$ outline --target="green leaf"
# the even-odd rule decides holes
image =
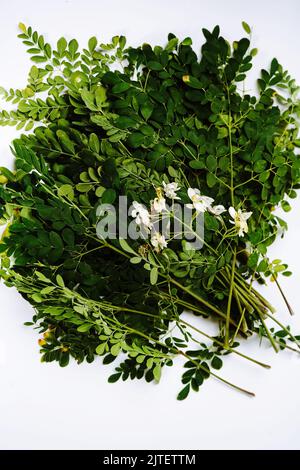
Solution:
[[[149,357],[146,362],[146,365],[148,369],[151,369],[153,365],[153,358],[151,357]]]
[[[189,384],[187,385],[181,390],[177,396],[177,400],[181,401],[187,398],[188,395],[190,390],[190,386]]]
[[[155,285],[157,283],[158,277],[158,269],[157,267],[153,267],[150,272],[150,281],[151,285]]]
[[[85,104],[88,108],[89,109],[93,111],[98,111],[98,107],[95,105],[94,100],[95,97],[94,94],[86,89],[82,89],[84,90],[81,90],[81,97]]]
[[[137,255],[135,251],[131,248],[125,239],[119,238],[119,243],[122,249],[126,252],[132,254]]]
[[[38,279],[42,281],[42,282],[49,283],[52,281],[48,278],[42,273],[38,271],[34,271],[36,272],[34,273]]]
[[[171,166],[168,167],[168,171],[169,175],[173,178],[177,178],[178,177],[178,173],[176,169]]]
[[[62,56],[63,56],[65,51],[67,48],[67,42],[65,38],[63,37],[61,37],[57,42],[57,51],[61,57]]]
[[[206,163],[208,170],[212,172],[216,170],[217,166],[217,160],[214,156],[210,155],[209,155],[206,160]]]
[[[281,200],[281,206],[284,211],[287,212],[291,211],[292,208],[291,207],[288,201],[283,200],[282,202]]]
[[[106,348],[106,343],[103,343],[99,344],[96,348],[95,352],[97,353],[95,354],[101,355],[105,352]]]
[[[45,294],[45,295],[49,294],[55,290],[55,286],[48,286],[44,288],[43,288],[40,293],[43,295]]]
[[[116,94],[123,93],[123,92],[128,90],[130,87],[131,86],[130,83],[126,82],[121,82],[113,86],[112,91],[112,92]]]
[[[214,174],[212,173],[207,173],[206,179],[208,187],[210,188],[214,187],[217,182],[217,180]]]
[[[77,51],[79,46],[77,41],[76,39],[73,39],[69,42],[68,49],[69,47],[69,51],[72,57],[74,57]]]
[[[197,160],[193,160],[189,162],[189,166],[193,169],[201,169],[205,168],[205,163],[206,162]]]
[[[150,117],[154,109],[154,107],[152,103],[145,103],[145,104],[141,106],[141,113],[145,120],[147,121]]]
[[[97,188],[95,192],[95,194],[98,198],[102,197],[103,194],[106,190],[107,189],[101,186],[97,187]]]
[[[160,63],[156,61],[149,61],[147,64],[148,68],[155,71],[159,71],[163,70],[163,65]]]
[[[211,362],[211,365],[213,368],[218,370],[221,369],[221,368],[223,364],[222,360],[217,356],[214,356]]]
[[[66,197],[70,200],[72,201],[74,198],[74,192],[73,187],[69,184],[64,184],[58,188],[58,195],[61,197]]]
[[[157,382],[159,382],[161,377],[161,364],[157,364],[154,368],[153,370],[153,374],[154,378],[156,381]]]
[[[218,129],[218,137],[216,138],[221,139],[226,138],[228,135],[228,128],[226,127],[221,127],[219,128]]]
[[[65,367],[69,364],[69,360],[70,356],[68,352],[61,352],[59,359],[59,363],[60,367]]]
[[[89,143],[90,149],[94,152],[99,153],[100,151],[100,145],[99,140],[96,134],[92,133],[89,138]]]
[[[192,39],[190,37],[186,37],[181,43],[181,45],[186,46],[191,46],[192,44]]]
[[[75,154],[75,147],[73,143],[70,139],[68,135],[65,131],[61,130],[57,130],[56,134],[58,138],[60,143],[61,143],[64,150],[72,154]]]
[[[97,107],[100,109],[105,106],[107,97],[106,93],[106,89],[102,86],[98,86],[95,91],[95,96]]]
[[[248,259],[248,264],[249,268],[254,269],[256,269],[256,267],[258,263],[259,257],[259,253],[255,252],[251,254]]]
[[[273,75],[278,71],[279,65],[279,64],[276,58],[273,58],[272,63],[271,61],[270,74]]]
[[[62,237],[65,242],[71,247],[74,247],[75,239],[74,233],[70,228],[66,227],[63,231],[62,233]]]
[[[18,110],[21,112],[26,113],[30,111],[31,110],[31,106],[24,100],[23,100],[19,102],[18,106]]]
[[[122,374],[120,373],[114,373],[116,374],[112,374],[108,379],[108,383],[113,383],[117,382],[120,378]]]
[[[145,136],[143,134],[136,132],[134,132],[129,136],[128,141],[133,148],[135,148],[139,147],[143,144],[145,140]]]
[[[265,272],[268,268],[268,264],[267,260],[263,259],[259,264],[257,268],[257,271],[260,272]]]
[[[120,49],[122,49],[123,50],[126,44],[126,37],[124,36],[120,36],[119,41],[119,45]]]
[[[177,48],[178,43],[178,39],[177,37],[173,37],[173,38],[169,40],[167,45],[165,49],[167,51],[172,51]]]
[[[130,261],[133,265],[134,264],[139,264],[142,260],[142,258],[137,256],[133,257],[130,259]]]
[[[143,363],[145,359],[145,355],[139,355],[136,357],[136,361],[138,364],[142,364]]]
[[[62,240],[60,236],[57,232],[51,231],[49,235],[49,237],[51,244],[54,248],[58,250],[62,250],[63,248],[63,244]]]
[[[93,184],[87,183],[78,183],[76,186],[77,191],[81,192],[82,193],[86,193],[88,192],[94,187]]]
[[[101,199],[103,204],[113,204],[115,200],[117,195],[115,190],[111,188],[107,189],[106,189],[103,194]]]
[[[88,47],[90,52],[93,52],[95,49],[97,45],[97,38],[94,36],[90,38],[88,42]]]
[[[47,58],[44,56],[38,55],[40,56],[33,56],[32,55],[31,60],[36,63],[41,63],[47,61]]]
[[[26,34],[27,33],[27,29],[24,23],[20,22],[18,25],[18,27],[22,32]]]
[[[247,34],[250,34],[251,33],[251,29],[249,25],[244,21],[242,21],[242,25],[244,30]]]
[[[89,331],[92,327],[93,325],[90,323],[85,323],[83,324],[78,327],[77,326],[77,331],[80,332],[84,333]]]
[[[6,244],[2,243],[0,245],[0,253],[2,253],[6,251],[7,251],[8,247]]]
[[[115,121],[115,125],[121,129],[127,129],[131,127],[136,127],[137,123],[136,120],[130,117],[125,116],[121,116]],[[144,139],[144,136],[143,137]]]
[[[44,299],[43,298],[40,294],[36,293],[32,295],[31,298],[37,303],[42,303]]]
[[[64,288],[65,286],[64,281],[61,275],[59,274],[57,274],[56,277],[56,281],[58,286]]]
[[[198,89],[202,89],[203,87],[203,83],[198,80],[197,78],[190,75],[184,75],[182,78],[183,82],[192,88]]]
[[[118,343],[114,344],[111,348],[110,353],[114,356],[118,356],[119,353],[121,349],[121,347],[120,343]]]

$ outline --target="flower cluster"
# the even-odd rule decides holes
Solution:
[[[131,215],[135,220],[136,224],[147,233],[153,229],[153,223],[161,213],[167,211],[166,202],[165,197],[171,199],[172,201],[181,199],[177,196],[177,192],[180,188],[176,182],[170,183],[165,183],[163,180],[163,188],[156,188],[156,197],[151,202],[150,212],[141,204],[136,201],[133,202],[133,208]],[[151,243],[157,253],[168,245],[164,235],[155,231],[151,238]]]
[[[195,188],[188,188],[188,195],[192,202],[191,204],[187,204],[188,209],[189,208],[194,209],[198,212],[203,212],[207,211],[207,210],[213,214],[218,216],[219,215],[226,211],[225,207],[222,205],[212,206],[214,199],[210,197],[202,195],[201,194],[199,189]]]
[[[150,202],[150,213],[146,207],[136,201],[133,202],[133,209],[130,215],[134,218],[137,225],[148,233],[154,228],[154,222],[161,213],[167,212],[166,201],[165,197],[173,201],[181,199],[177,194],[180,188],[176,182],[166,183],[163,180],[163,187],[156,188],[156,198]],[[213,205],[214,199],[208,196],[202,195],[199,188],[190,188],[186,191],[192,203],[185,204],[187,208],[193,209],[198,213],[203,213],[207,211],[216,217],[218,217],[222,214],[227,211],[223,205]],[[245,212],[240,209],[236,210],[233,206],[227,210],[232,219],[229,222],[235,226],[238,236],[243,237],[248,231],[248,226],[247,221],[253,212]],[[157,252],[167,247],[167,242],[164,235],[155,230],[151,237],[151,244]]]
[[[248,231],[248,226],[247,221],[250,217],[252,214],[252,212],[243,212],[241,209],[235,210],[234,207],[230,207],[228,211],[233,220],[228,221],[232,224],[234,224],[238,232],[238,236],[243,237],[245,233],[249,232]]]

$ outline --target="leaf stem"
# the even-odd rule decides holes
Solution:
[[[186,325],[187,326],[200,334],[216,343],[220,346],[224,347],[224,344],[216,338],[209,335],[191,324],[180,318],[179,317],[179,322]],[[248,356],[229,346],[228,348],[225,348],[232,353],[234,353],[258,365],[267,369],[270,369],[271,367],[270,365],[263,363],[255,359]]]
[[[233,253],[232,265],[231,274],[230,284],[228,300],[227,307],[226,319],[225,332],[225,348],[229,348],[229,343],[230,323],[230,317],[231,311],[232,297],[234,285],[235,268],[236,262],[236,248],[235,246]]]
[[[223,378],[220,376],[209,370],[204,366],[195,361],[188,355],[183,351],[180,351],[180,354],[187,358],[187,359],[195,364],[197,368],[204,370],[204,371],[232,388],[248,395],[248,396],[255,397],[254,393],[236,385]]]

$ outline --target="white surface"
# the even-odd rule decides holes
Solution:
[[[159,386],[150,385],[141,381],[112,384],[105,383],[111,368],[101,366],[100,362],[78,366],[73,363],[63,370],[56,364],[45,365],[39,362],[37,334],[21,324],[31,319],[32,309],[16,292],[0,285],[1,307],[0,352],[0,449],[93,449],[152,449],[299,449],[300,369],[300,358],[286,352],[276,356],[270,348],[258,349],[256,341],[250,341],[243,347],[244,351],[273,365],[271,370],[265,370],[236,357],[229,357],[222,372],[224,376],[256,392],[256,399],[248,398],[211,379],[198,394],[194,393],[183,403],[176,401],[175,396],[180,387],[180,364],[167,370]],[[18,21],[34,26],[52,42],[62,35],[79,38],[81,44],[93,34],[103,41],[116,34],[126,34],[129,44],[137,45],[144,41],[164,43],[169,30],[182,37],[191,36],[198,47],[202,42],[201,27],[209,28],[219,23],[224,36],[233,40],[244,34],[240,24],[243,19],[254,27],[253,46],[261,50],[254,62],[256,75],[260,66],[266,66],[275,55],[300,83],[299,50],[299,22],[300,4],[297,0],[275,1],[224,1],[174,0],[170,1],[144,0],[129,1],[75,0],[8,0],[1,5],[0,30],[1,85],[22,87],[30,63],[22,45],[16,37]],[[300,332],[299,265],[300,201],[293,201],[293,211],[286,216],[289,223],[289,233],[272,248],[272,255],[288,262],[294,274],[293,278],[281,280],[284,289],[297,314],[292,322],[273,284],[265,293],[277,308],[281,319],[286,323],[293,324],[295,332]],[[9,142],[16,134],[14,129],[0,128],[0,151],[1,165],[10,164]]]

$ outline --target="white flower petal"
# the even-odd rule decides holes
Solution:
[[[231,217],[234,219],[236,215],[236,209],[235,211],[234,207],[230,206],[232,207],[229,207],[228,211]]]
[[[166,210],[166,202],[164,198],[156,198],[152,201],[151,202],[151,212],[160,213],[165,210]]]
[[[196,188],[188,188],[187,192],[189,197],[190,197],[191,200],[195,195],[200,195],[200,190]]]
[[[234,223],[240,237],[244,237],[244,233],[248,233],[248,226],[247,221],[252,214],[252,212],[243,212],[240,208],[236,211],[233,207],[230,207],[228,211],[232,217],[233,221],[229,221],[230,223]]]
[[[212,206],[207,209],[214,215],[218,216],[222,214],[222,213],[226,211],[225,207],[222,205],[215,205],[217,206]]]
[[[211,206],[211,205],[214,201],[214,199],[210,197],[206,196],[200,196],[200,197],[202,200],[207,206],[207,207]]]
[[[167,247],[167,241],[165,240],[165,236],[158,232],[156,232],[152,235],[151,239],[151,243],[153,247],[154,247],[156,251],[160,251],[162,249]]]
[[[163,189],[164,187],[165,196],[171,199],[181,199],[177,196],[176,192],[180,189],[177,183],[176,182],[170,183],[165,183],[163,180]]]
[[[254,212],[244,212],[243,215],[244,220],[248,220],[252,214]]]
[[[194,205],[194,207],[197,211],[202,213],[206,211],[207,210],[207,206],[201,202],[194,202],[193,207]]]

